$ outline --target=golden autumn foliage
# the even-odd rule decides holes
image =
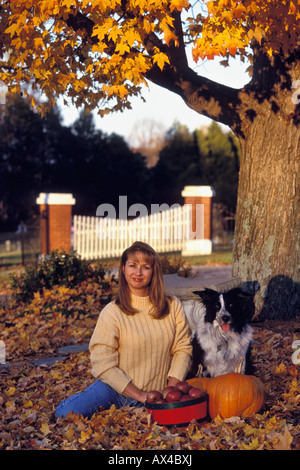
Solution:
[[[149,34],[154,32],[159,35],[163,35],[166,43],[177,39],[172,31],[173,18],[172,14],[175,10],[180,11],[188,6],[187,0],[157,1],[135,1],[125,2],[121,0],[110,1],[96,0],[92,2],[71,0],[30,1],[17,0],[10,2],[0,2],[2,60],[0,78],[14,92],[20,91],[21,83],[28,83],[42,91],[53,104],[58,96],[65,95],[71,98],[75,104],[80,105],[83,101],[87,107],[94,108],[105,100],[109,101],[118,98],[114,107],[122,109],[127,104],[120,104],[128,95],[137,93],[141,83],[145,83],[144,74],[155,64],[162,69],[169,60],[167,55],[158,46],[152,46],[152,53],[148,54],[145,47]]]
[[[11,92],[19,92],[25,83],[42,92],[52,106],[59,96],[63,96],[78,106],[84,104],[89,110],[100,106],[100,112],[104,113],[111,109],[123,109],[129,106],[129,96],[140,94],[140,86],[146,83],[150,71],[157,67],[161,70],[177,67],[178,51],[188,43],[192,43],[194,61],[223,55],[225,66],[229,57],[238,54],[243,58],[251,59],[251,48],[256,42],[271,55],[281,50],[290,52],[298,46],[298,35],[300,19],[300,0],[275,2],[270,0],[200,0],[192,5],[186,0],[74,0],[13,0],[9,2],[0,0],[0,78],[9,88]]]
[[[286,53],[292,53],[299,45],[300,2],[296,0],[275,2],[270,0],[247,0],[243,1],[237,0],[223,0],[215,1],[207,1],[207,16],[203,22],[202,34],[195,39],[194,58],[214,58],[217,54],[225,57],[234,56],[238,53],[242,58],[247,57],[251,59],[251,53],[248,49],[255,42],[271,56],[282,51]],[[199,27],[196,35],[199,36]]]

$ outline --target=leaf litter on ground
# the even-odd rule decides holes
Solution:
[[[165,427],[153,422],[146,409],[127,407],[118,410],[113,406],[108,410],[101,409],[90,419],[71,414],[64,418],[56,419],[54,413],[59,402],[67,396],[84,390],[93,380],[87,351],[69,355],[62,360],[51,365],[33,365],[30,360],[57,354],[59,347],[69,344],[79,344],[88,342],[103,306],[102,298],[112,291],[104,291],[95,283],[86,282],[74,289],[57,286],[51,290],[36,295],[28,305],[16,305],[12,303],[2,307],[0,314],[0,339],[5,341],[8,365],[1,368],[0,399],[0,449],[25,450],[58,449],[81,450],[85,449],[118,450],[290,450],[300,450],[300,388],[299,384],[300,366],[292,363],[292,343],[300,337],[299,323],[295,321],[265,321],[254,325],[253,357],[256,376],[260,378],[267,391],[266,405],[261,412],[245,418],[235,417],[223,420],[219,417],[203,426],[195,421],[184,427]]]

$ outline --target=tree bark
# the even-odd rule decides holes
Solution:
[[[280,111],[274,112],[269,102],[263,104],[259,113],[251,124],[244,138],[240,136],[241,150],[241,157],[236,224],[233,255],[233,274],[249,282],[257,281],[260,289],[256,295],[256,316],[260,315],[263,318],[292,318],[300,314],[299,244],[300,200],[299,190],[300,126],[291,118],[285,117]]]

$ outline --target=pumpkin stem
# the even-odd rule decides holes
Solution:
[[[192,386],[196,388],[198,388],[207,393],[208,393],[208,389],[210,384],[210,381],[213,379],[202,377],[196,377],[194,378],[188,379],[187,382]]]
[[[245,359],[241,356],[238,364],[234,371],[236,373],[242,373],[243,366],[244,360]]]

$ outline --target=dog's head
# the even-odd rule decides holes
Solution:
[[[217,322],[224,334],[225,333],[232,331],[240,333],[251,318],[254,312],[253,294],[248,293],[239,288],[235,288],[223,293],[220,293],[214,290],[206,288],[204,291],[194,291],[193,293],[199,296],[206,309],[205,317],[205,321],[210,323]]]

